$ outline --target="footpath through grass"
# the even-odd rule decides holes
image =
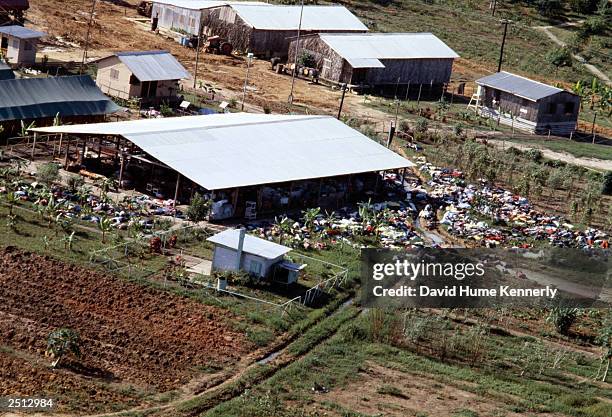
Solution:
[[[531,139],[506,138],[505,140],[509,142],[513,142],[528,146],[539,148],[545,148],[557,152],[563,152],[581,158],[591,158],[603,160],[612,160],[612,146],[596,144],[559,139],[551,139],[551,140],[535,138]]]

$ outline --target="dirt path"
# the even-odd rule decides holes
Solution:
[[[595,158],[577,157],[565,152],[559,152],[537,146],[533,146],[512,142],[506,142],[499,139],[489,139],[488,142],[498,147],[502,148],[511,146],[521,150],[537,149],[541,151],[544,157],[549,159],[558,160],[571,164],[598,170],[612,170],[612,161],[596,159]]]
[[[548,38],[561,47],[565,47],[566,43],[559,39],[555,34],[550,31],[551,28],[556,27],[564,27],[573,26],[571,27],[579,26],[584,21],[578,21],[574,22],[566,22],[558,25],[550,26],[535,26],[532,28],[542,32],[547,35]],[[612,86],[612,80],[603,72],[592,64],[587,63],[585,59],[581,56],[577,54],[572,54],[572,57],[583,65],[584,65],[586,69],[598,78],[609,86]]]

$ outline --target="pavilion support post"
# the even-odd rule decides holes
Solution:
[[[81,153],[81,164],[83,164],[85,160],[86,147],[87,139],[85,138],[83,138]]]
[[[66,152],[64,166],[65,169],[68,169],[69,158],[70,148],[70,141],[67,137],[66,146]]]
[[[232,200],[233,210],[234,210],[233,213],[235,216],[237,209],[238,200],[239,194],[239,188],[235,188],[233,192]]]
[[[58,155],[58,157],[61,157],[62,150],[63,134],[64,133],[60,133],[59,138]]]
[[[31,158],[33,159],[35,154],[35,150],[37,139],[37,132],[34,132],[33,137],[33,142],[31,154]]]
[[[177,202],[179,191],[181,175],[179,172],[177,175],[177,179],[176,183],[174,199],[173,203],[174,213],[174,219],[176,219],[177,211]]]
[[[123,180],[124,168],[124,156],[123,153],[120,157],[120,164],[119,183],[119,187],[122,188],[123,188],[122,182]]]

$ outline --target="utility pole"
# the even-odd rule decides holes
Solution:
[[[88,24],[85,41],[84,48],[81,65],[80,64],[79,74],[81,75],[83,72],[83,70],[87,56],[88,49],[91,29],[95,12],[96,0],[92,0],[92,6],[90,14],[90,18]]]
[[[497,72],[500,72],[501,70],[502,65],[504,48],[507,34],[507,30],[508,26],[512,21],[508,19],[503,19],[499,21],[504,25],[504,29],[501,47],[500,49],[500,53]]]
[[[299,49],[302,23],[304,7],[304,0],[301,0],[301,4],[299,22],[297,34],[295,52],[294,63],[294,67],[292,73],[291,89],[288,98],[288,103],[291,104],[293,103],[295,82],[295,79],[297,75],[297,69]]]
[[[199,62],[200,53],[201,41],[203,29],[203,24],[200,24],[196,48],[196,59],[195,64],[194,79],[193,88],[195,89],[197,85],[198,72]]]
[[[490,7],[492,11],[492,16],[495,16],[496,7],[497,3],[497,0],[492,0]]]
[[[250,69],[251,62],[254,56],[254,54],[252,53],[248,53],[247,56],[247,68],[244,85],[243,88],[243,94],[242,98],[241,111],[243,111],[245,102],[247,88]]]
[[[337,119],[340,120],[343,106],[344,101],[347,88],[347,84],[343,82],[342,87],[342,95],[341,97],[340,104],[338,112]]]

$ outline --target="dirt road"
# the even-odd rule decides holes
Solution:
[[[567,22],[554,26],[536,26],[532,28],[543,32],[550,39],[558,45],[562,47],[566,47],[566,43],[560,40],[555,34],[550,31],[551,28],[556,27],[579,26],[583,21],[576,22]],[[609,86],[612,86],[612,80],[603,72],[598,68],[591,64],[587,63],[585,59],[581,56],[577,54],[572,54],[572,57],[577,61],[584,65],[586,69],[598,78]]]
[[[570,164],[598,170],[612,170],[612,161],[581,157],[576,157],[568,153],[562,152],[558,152],[539,146],[533,146],[512,142],[505,142],[500,139],[489,139],[488,142],[498,147],[507,147],[511,146],[521,150],[536,149],[540,150],[545,158],[562,161]]]

